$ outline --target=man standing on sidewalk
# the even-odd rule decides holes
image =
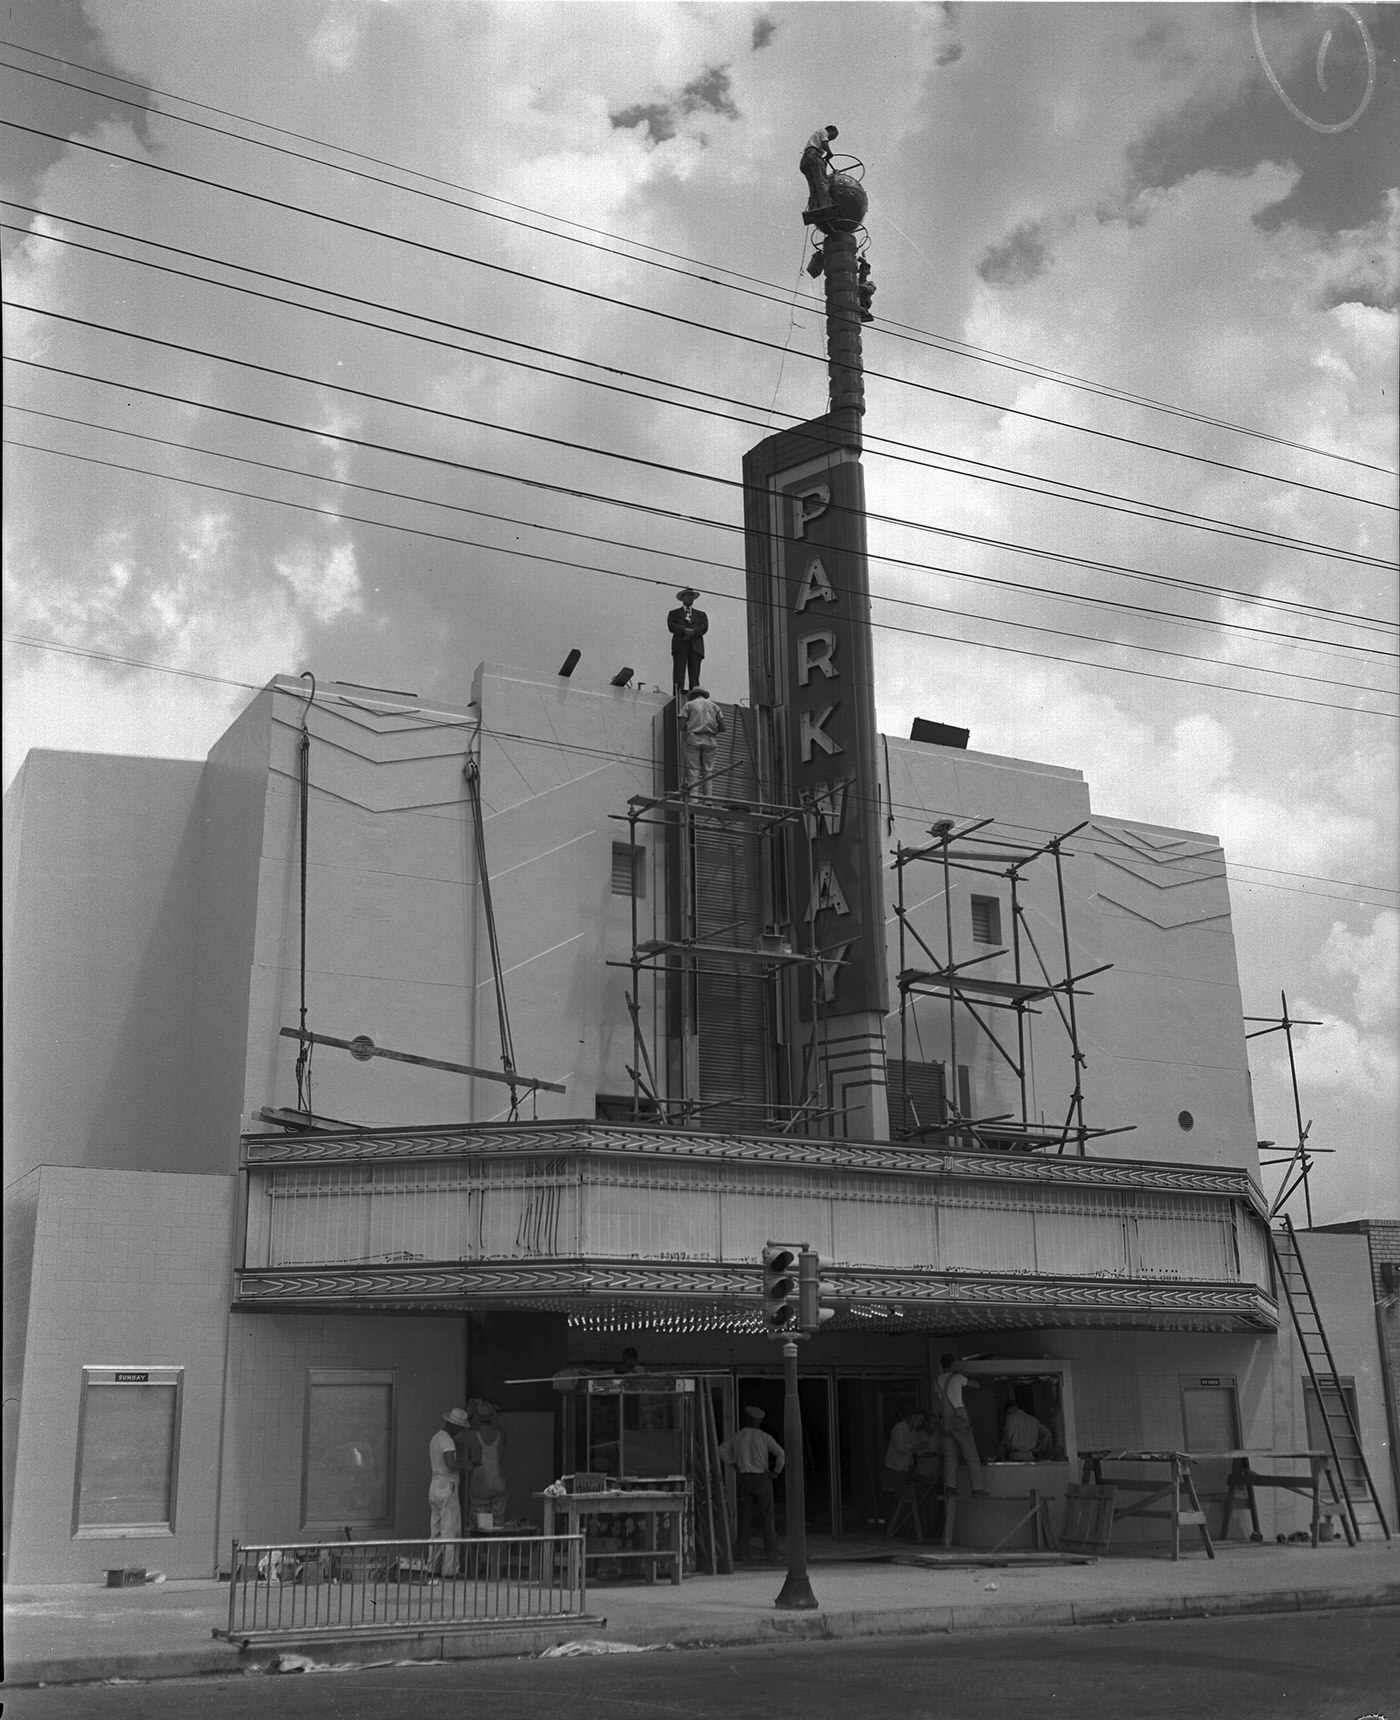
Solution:
[[[458,1482],[459,1460],[455,1437],[469,1426],[469,1419],[464,1409],[454,1408],[445,1413],[441,1428],[430,1438],[429,1453],[431,1475],[429,1493],[430,1519],[429,1540],[447,1543],[442,1549],[440,1572],[443,1577],[455,1576],[457,1567],[458,1543],[462,1532]]]
[[[766,1415],[760,1407],[751,1404],[743,1411],[747,1424],[721,1445],[719,1451],[720,1458],[737,1471],[737,1533],[734,1556],[736,1565],[744,1562],[755,1518],[762,1533],[766,1558],[772,1566],[780,1563],[775,1527],[773,1478],[783,1471],[785,1460],[783,1448],[760,1426]]]

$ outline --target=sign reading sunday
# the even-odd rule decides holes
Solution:
[[[816,473],[786,474],[779,478],[782,560],[779,586],[784,617],[783,671],[788,779],[798,803],[808,808],[808,831],[816,838],[808,853],[794,845],[793,910],[812,925],[814,948],[829,959],[817,973],[823,1012],[831,1016],[886,1009],[882,913],[878,853],[878,784],[868,584],[864,548],[863,476],[857,461],[837,459]]]

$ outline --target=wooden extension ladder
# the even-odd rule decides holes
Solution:
[[[1306,1365],[1332,1461],[1334,1480],[1353,1533],[1358,1541],[1367,1530],[1392,1538],[1364,1453],[1355,1417],[1341,1381],[1290,1217],[1284,1214],[1280,1224],[1269,1229],[1270,1245],[1277,1281],[1288,1307]]]

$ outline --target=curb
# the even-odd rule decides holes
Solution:
[[[1400,1606],[1400,1580],[1365,1587],[1333,1587],[1114,1600],[1008,1603],[885,1610],[756,1614],[741,1621],[692,1621],[676,1626],[614,1627],[611,1637],[643,1647],[684,1647],[842,1640],[898,1635],[947,1635],[1210,1617]],[[11,1687],[97,1682],[118,1678],[137,1681],[270,1672],[280,1654],[292,1653],[342,1664],[397,1660],[450,1661],[523,1657],[583,1636],[608,1633],[606,1620],[476,1635],[428,1633],[367,1637],[349,1642],[300,1641],[240,1650],[226,1643],[195,1649],[9,1662],[4,1682]]]

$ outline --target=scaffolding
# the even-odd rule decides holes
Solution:
[[[1282,1013],[1280,1017],[1244,1016],[1246,1023],[1268,1023],[1246,1034],[1247,1042],[1281,1030],[1285,1037],[1298,1144],[1291,1150],[1284,1149],[1281,1157],[1260,1160],[1261,1168],[1285,1167],[1278,1192],[1270,1208],[1271,1221],[1280,1214],[1293,1194],[1301,1187],[1304,1197],[1308,1229],[1312,1228],[1313,1220],[1309,1178],[1314,1167],[1313,1160],[1316,1153],[1329,1153],[1334,1149],[1312,1146],[1309,1140],[1313,1124],[1313,1118],[1303,1122],[1292,1029],[1298,1026],[1321,1025],[1320,1021],[1290,1017],[1286,992],[1280,991]],[[1277,1146],[1274,1141],[1258,1141],[1260,1153]]]
[[[1081,824],[1035,847],[984,832],[996,821],[989,817],[958,826],[949,818],[931,825],[928,843],[894,849],[899,956],[900,1053],[903,1073],[897,1117],[892,1103],[892,1133],[897,1139],[961,1140],[968,1144],[1025,1151],[1046,1149],[1083,1155],[1089,1139],[1130,1131],[1089,1127],[1084,1118],[1083,1072],[1087,1061],[1080,1042],[1077,1003],[1085,980],[1108,970],[1112,963],[1073,973],[1063,872],[1064,846],[1085,825]],[[954,872],[1004,879],[1010,884],[1011,945],[959,960],[956,955],[952,906]],[[1072,1083],[1065,1119],[1059,1127],[1032,1120],[1030,1087],[1031,1019],[1048,1002],[1056,1009],[1070,1047]],[[962,1114],[971,1099],[959,1091],[957,1047],[960,1016],[965,1017],[1012,1071],[1018,1085],[1019,1112],[980,1117]],[[910,1026],[918,1036],[917,1003],[923,996],[944,999],[947,1005],[948,1057],[939,1116],[920,1118],[910,1092]],[[1047,859],[1053,863],[1063,975],[1054,978],[1031,929],[1022,895],[1026,869]],[[943,949],[940,954],[915,926],[906,896],[906,870],[916,862],[937,865],[942,871]],[[973,972],[981,963],[1010,955],[1013,978],[991,978]],[[994,1010],[1014,1016],[1014,1035],[996,1030],[990,1018]],[[1028,977],[1026,947],[1040,977]],[[930,965],[916,965],[920,952]]]
[[[760,914],[748,928],[741,919],[714,926],[701,911],[698,873],[708,847],[713,854],[718,838],[751,837],[754,880],[775,878],[774,853],[782,842],[815,835],[813,810],[756,799],[712,798],[685,791],[630,797],[625,813],[609,815],[628,824],[628,846],[635,855],[643,827],[655,828],[673,845],[672,936],[643,937],[636,869],[631,884],[631,953],[627,960],[607,963],[631,971],[626,1002],[633,1029],[634,1053],[627,1070],[633,1085],[633,1119],[686,1125],[737,1121],[794,1134],[835,1115],[824,1101],[818,1052],[822,1028],[821,979],[832,958],[814,947],[809,925],[806,949],[797,948],[782,921]],[[762,1039],[765,1093],[761,1098],[705,1093],[700,1062],[700,986],[706,975],[749,978],[760,992],[767,1031]],[[774,1050],[781,1036],[770,1028],[785,1015],[778,980],[793,969],[809,976],[812,1004],[797,1093],[787,1101],[778,1096]],[[646,977],[665,988],[664,1006],[669,1021],[661,1035],[677,1052],[667,1057],[663,1078],[645,1023],[643,988]]]

